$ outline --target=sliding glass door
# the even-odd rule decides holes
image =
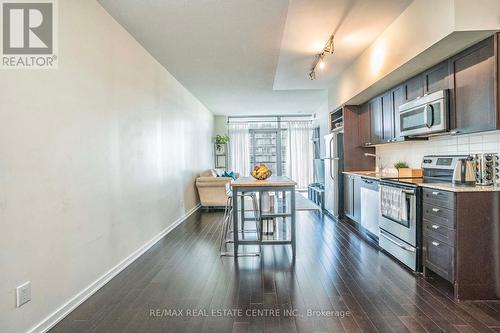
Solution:
[[[266,164],[273,172],[274,176],[286,176],[298,182],[298,188],[305,188],[313,181],[312,172],[313,155],[312,134],[312,122],[310,117],[288,116],[278,116],[274,117],[229,117],[228,122],[230,141],[230,158],[232,170],[248,177],[252,169],[259,164]]]
[[[283,140],[282,130],[274,129],[250,129],[250,161],[251,167],[261,164],[265,164],[273,171],[274,175],[282,176],[286,167],[286,140]]]

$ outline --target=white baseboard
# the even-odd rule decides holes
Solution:
[[[30,333],[45,333],[96,292],[108,282],[148,250],[161,239],[184,221],[201,207],[199,203],[189,211],[182,217],[178,219],[172,224],[163,230],[149,241],[135,251],[88,286],[39,323],[28,331]]]

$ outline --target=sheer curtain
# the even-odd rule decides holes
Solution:
[[[233,171],[238,173],[242,176],[250,176],[250,146],[249,123],[229,123],[228,125],[230,141],[229,144],[230,162],[230,166]]]
[[[288,136],[289,146],[287,150],[287,176],[298,183],[297,188],[306,188],[312,182],[313,176],[313,149],[312,136],[313,132],[312,123],[309,121],[297,121],[288,123]]]

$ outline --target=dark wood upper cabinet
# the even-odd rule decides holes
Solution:
[[[410,79],[403,84],[405,101],[406,102],[410,101],[418,97],[420,97],[424,95],[424,91],[423,80],[422,75],[418,75]]]
[[[407,102],[427,94],[441,90],[450,88],[449,77],[449,73],[450,71],[448,61],[445,61],[416,76],[403,83],[404,102]]]
[[[450,87],[450,77],[449,72],[450,72],[448,60],[437,65],[426,71],[422,74],[424,94],[432,93],[440,90],[449,89]]]
[[[371,133],[371,144],[378,144],[383,142],[383,116],[382,101],[381,97],[376,97],[368,103],[369,111],[370,115]]]
[[[391,93],[392,103],[394,118],[394,139],[397,141],[405,140],[403,139],[405,138],[400,136],[400,125],[399,106],[405,103],[404,92],[404,87],[401,85],[392,90]]]
[[[361,105],[358,120],[358,131],[360,139],[361,140],[359,140],[361,144],[366,146],[371,144],[371,122],[369,108],[368,103],[364,103],[366,104]]]
[[[394,116],[394,112],[392,103],[391,92],[389,91],[380,97],[381,101],[382,110],[383,130],[383,135],[382,142],[393,142],[395,138],[395,130],[394,123],[395,121]]]
[[[452,134],[462,134],[500,129],[500,32],[485,40],[436,65],[379,96],[359,106],[358,128],[360,146],[368,146],[385,143],[406,140],[400,136],[400,124],[399,107],[405,103],[427,94],[446,89],[450,89],[450,130]]]
[[[481,42],[451,58],[452,80],[453,87],[452,92],[452,104],[450,109],[451,117],[451,132],[455,134],[460,134],[477,132],[498,129],[496,94],[497,85],[496,70],[496,61],[497,36],[494,36]]]

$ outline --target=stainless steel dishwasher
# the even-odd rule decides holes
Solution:
[[[379,182],[375,180],[361,177],[361,192],[360,196],[361,206],[361,225],[372,234],[371,235],[378,239],[379,229],[380,201]]]

